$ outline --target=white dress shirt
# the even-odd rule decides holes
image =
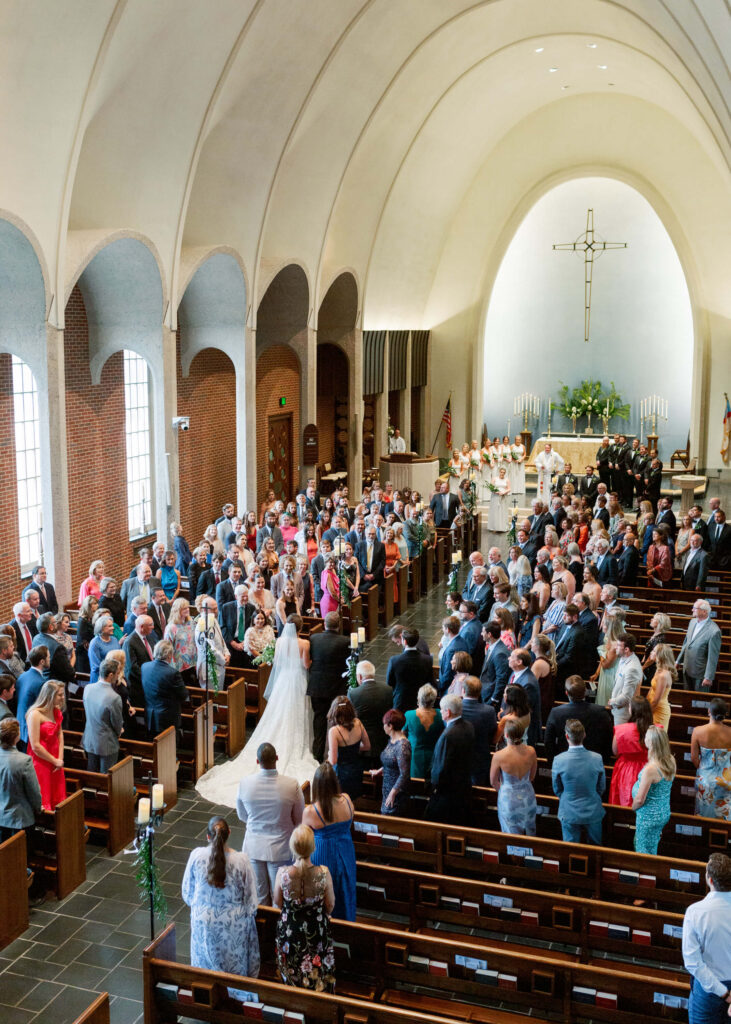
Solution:
[[[698,982],[705,991],[723,998],[728,990],[728,984],[731,980],[731,892],[710,891],[704,899],[689,906],[683,922],[682,949],[685,968]]]

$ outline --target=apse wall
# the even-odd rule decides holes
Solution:
[[[660,456],[664,458],[686,441],[690,419],[694,343],[691,304],[683,271],[670,237],[650,204],[633,188],[612,178],[580,178],[555,187],[535,204],[519,228],[505,253],[490,299],[484,333],[484,421],[491,436],[520,426],[513,415],[513,397],[531,391],[542,398],[538,433],[547,428],[547,398],[558,401],[559,380],[573,387],[586,378],[598,379],[607,386],[613,380],[624,401],[631,403],[630,421],[611,420],[610,429],[640,434],[639,401],[648,394],[659,394],[669,402],[669,425],[658,424]],[[552,250],[553,242],[574,242],[584,231],[589,207],[594,209],[595,236],[602,240],[628,242],[628,248],[607,252],[594,262],[590,340],[584,343],[584,255]],[[551,432],[570,431],[570,423],[554,412]]]

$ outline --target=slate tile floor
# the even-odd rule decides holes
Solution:
[[[143,1020],[141,952],[149,940],[149,913],[139,899],[134,876],[133,857],[122,853],[111,859],[104,848],[90,843],[87,847],[87,880],[62,902],[51,899],[30,911],[30,926],[22,936],[0,952],[0,1023],[8,1024],[68,1024],[82,1012],[99,992],[106,991],[110,994],[112,1024],[136,1024]],[[205,826],[212,813],[224,813],[232,828],[231,844],[240,850],[244,829],[230,808],[214,806],[200,798],[191,784],[180,788],[178,804],[167,816],[156,836],[155,852],[168,905],[168,921],[175,921],[179,960],[187,961],[189,946],[189,913],[180,896],[181,877],[191,849],[205,842]],[[411,606],[399,621],[420,630],[433,651],[437,650],[447,584],[442,583],[416,605]],[[382,628],[374,641],[367,645],[364,656],[374,663],[378,678],[384,678],[388,659],[398,651]],[[461,585],[467,572],[462,568]]]

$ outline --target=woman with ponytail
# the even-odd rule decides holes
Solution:
[[[258,977],[260,965],[259,946],[255,918],[257,908],[256,885],[252,867],[246,854],[228,847],[229,827],[224,817],[215,816],[210,819],[207,829],[208,846],[194,849],[190,854],[182,884],[182,897],[191,909],[191,932],[190,961],[192,966],[252,977]],[[231,996],[237,998],[237,990],[228,990]]]
[[[330,870],[324,865],[314,866],[311,859],[315,846],[314,832],[309,826],[300,825],[293,832],[290,839],[290,849],[294,861],[293,865],[278,869],[273,898],[274,905],[281,908],[276,934],[276,954],[278,971],[285,984],[317,991],[333,992],[335,983],[334,971],[335,959],[329,919],[336,902]]]

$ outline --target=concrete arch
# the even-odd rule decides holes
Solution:
[[[312,292],[309,274],[303,264],[290,260],[274,273],[257,306],[256,324],[257,336],[257,356],[265,346],[275,343],[291,342],[311,326],[312,314],[311,298]]]
[[[317,326],[319,338],[326,336],[330,342],[340,338],[356,326],[359,310],[359,292],[355,275],[349,271],[342,271],[331,283],[319,307]]]
[[[180,254],[179,287],[176,297],[176,317],[180,315],[180,307],[188,286],[199,270],[212,257],[221,254],[228,255],[237,263],[243,279],[245,295],[248,303],[246,310],[247,318],[251,308],[249,276],[243,258],[235,248],[225,245],[201,246],[184,247]]]
[[[4,211],[0,211],[0,350],[19,357],[30,367],[41,391],[46,388],[46,315],[50,305],[47,270],[37,240],[21,220]]]

